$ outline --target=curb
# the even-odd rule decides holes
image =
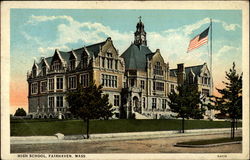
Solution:
[[[231,142],[219,143],[212,144],[202,145],[191,145],[181,144],[177,144],[173,145],[176,147],[180,147],[195,148],[201,148],[212,147],[225,145],[236,144],[240,144],[243,142],[241,141],[233,141],[235,142]]]
[[[230,129],[226,128],[222,129],[211,129],[187,130],[186,133],[180,133],[177,131],[165,131],[143,132],[133,132],[123,133],[101,134],[92,134],[89,139],[83,139],[85,138],[81,135],[66,135],[61,138],[55,135],[53,136],[40,136],[20,137],[10,137],[10,144],[31,144],[52,143],[71,143],[78,142],[82,143],[95,142],[104,141],[125,140],[139,140],[144,139],[165,138],[171,138],[178,137],[202,135],[222,134],[226,134],[230,133]],[[243,130],[239,129],[238,131],[239,133]]]

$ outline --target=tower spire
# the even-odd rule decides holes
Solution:
[[[139,21],[136,26],[136,32],[134,34],[134,44],[137,45],[143,45],[147,46],[146,33],[144,29],[144,25],[142,21],[141,22],[142,17],[140,16],[138,17]]]

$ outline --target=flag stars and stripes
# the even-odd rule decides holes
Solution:
[[[200,34],[195,37],[191,40],[190,41],[189,46],[187,52],[189,52],[194,49],[198,48],[203,45],[207,43],[208,41],[208,37],[209,27]]]

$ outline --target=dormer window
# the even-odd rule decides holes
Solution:
[[[159,75],[163,75],[163,71],[161,66],[160,63],[161,62],[157,62],[155,66],[154,67],[154,74]]]
[[[82,61],[83,65],[82,63],[83,67],[83,68],[87,68],[88,64],[88,57],[86,56],[84,56]]]
[[[52,66],[52,70],[60,70],[61,68],[61,63],[59,61],[55,61]]]
[[[34,67],[32,71],[33,78],[34,77],[36,77],[37,73],[37,69]]]
[[[46,67],[45,65],[43,68],[42,66],[42,75],[45,76],[46,76],[47,72]]]
[[[74,59],[70,61],[70,70],[74,70],[75,69],[76,61]]]

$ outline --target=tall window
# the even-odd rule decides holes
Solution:
[[[54,108],[54,97],[49,97],[49,108]]]
[[[105,68],[105,57],[102,57],[102,67]]]
[[[32,73],[33,77],[36,77],[37,73],[37,69],[35,68],[33,68]]]
[[[141,88],[144,89],[145,87],[145,81],[143,80],[141,80]]]
[[[42,81],[41,84],[40,89],[42,94],[43,93],[47,91],[47,82],[46,81]]]
[[[166,109],[166,105],[167,101],[166,99],[162,99],[162,109]]]
[[[46,76],[47,72],[46,74],[46,66],[43,66],[42,69],[42,75],[45,76]]]
[[[145,108],[145,97],[143,97],[143,108]]]
[[[87,87],[89,83],[89,74],[83,74],[81,75],[80,76],[80,82],[83,87]]]
[[[31,93],[33,94],[37,94],[38,92],[38,86],[37,82],[33,83],[31,85]]]
[[[85,56],[83,58],[83,67],[84,69],[87,68],[88,64],[88,58],[89,57]]]
[[[118,60],[115,60],[115,68],[117,71],[118,67]]]
[[[54,78],[50,78],[49,80],[48,78],[49,84],[49,91],[54,90]]]
[[[175,85],[171,84],[171,92],[174,92],[174,86]]]
[[[119,95],[114,95],[114,106],[119,106]]]
[[[113,60],[108,58],[107,61],[109,70],[110,69],[114,68],[113,67]]]
[[[68,81],[68,85],[69,89],[75,89],[76,87],[76,76],[72,76],[74,77],[69,77]]]
[[[56,99],[56,107],[63,107],[63,96],[57,96]]]
[[[59,89],[63,89],[63,77],[57,77],[57,83],[56,81],[57,85],[56,89],[61,90]]]
[[[163,71],[161,66],[160,63],[161,62],[157,62],[155,66],[154,67],[154,74],[159,75],[163,75]]]
[[[152,98],[152,107],[153,109],[156,108],[156,104],[157,102],[156,98]]]
[[[75,59],[74,59],[70,61],[70,70],[74,70],[75,68],[76,63]]]
[[[106,87],[118,88],[117,87],[117,76],[110,75],[102,74],[101,78],[102,76],[102,85]]]

